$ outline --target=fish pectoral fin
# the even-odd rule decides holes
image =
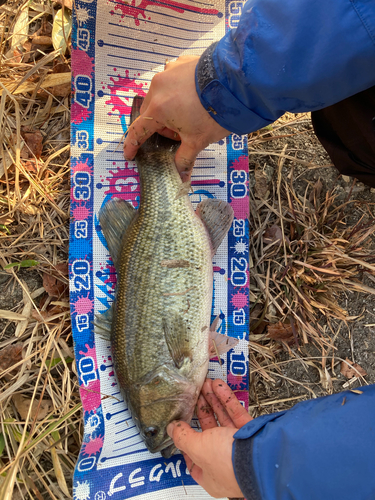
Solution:
[[[204,223],[208,231],[212,245],[213,255],[214,255],[229,230],[233,220],[234,213],[230,204],[222,200],[214,199],[206,199],[197,205],[196,213]]]
[[[218,357],[223,354],[227,352],[238,344],[239,340],[238,339],[210,330],[209,347],[209,357],[212,358],[217,356]]]
[[[119,260],[123,237],[127,230],[136,213],[136,211],[131,204],[121,199],[114,198],[106,203],[101,209],[99,213],[99,219],[102,230],[107,243],[109,252],[117,269]]]
[[[95,330],[96,334],[102,337],[106,340],[110,340],[113,317],[114,313],[115,303],[113,303],[112,306],[103,313],[96,314],[94,322]]]
[[[180,369],[187,360],[192,361],[191,347],[189,341],[189,337],[188,328],[185,320],[179,315],[168,317],[164,317],[162,321],[163,328],[168,349],[176,367]]]

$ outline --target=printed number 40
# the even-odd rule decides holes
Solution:
[[[75,88],[75,101],[86,109],[89,108],[92,98],[91,87],[92,89],[92,82],[91,78],[85,75],[77,75],[74,80]]]

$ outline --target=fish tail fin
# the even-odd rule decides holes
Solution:
[[[155,133],[140,147],[139,151],[144,152],[152,152],[156,150],[168,150],[174,153],[180,145],[179,141],[172,140],[157,133]],[[131,118],[130,122],[131,124],[139,117],[142,104],[144,100],[144,97],[136,95],[133,100],[131,111]]]

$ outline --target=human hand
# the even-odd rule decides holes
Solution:
[[[252,418],[238,400],[228,385],[219,379],[214,380],[206,379],[197,403],[197,415],[202,429],[201,433],[194,430],[186,422],[178,421],[168,425],[167,431],[176,446],[182,452],[193,479],[199,484],[212,496],[216,498],[231,497],[244,498],[236,480],[232,463],[232,453],[233,435],[244,425],[249,422]],[[215,413],[221,427],[216,424]]]
[[[201,104],[195,86],[195,69],[200,57],[194,56],[183,56],[174,61],[167,63],[163,72],[156,74],[152,80],[150,88],[141,108],[141,114],[129,128],[127,136],[124,142],[124,155],[127,160],[133,160],[140,146],[155,132],[172,139],[181,140],[181,144],[176,153],[175,160],[176,166],[184,182],[189,181],[197,154],[211,143],[215,142],[227,136],[231,133],[219,125],[209,114]]]

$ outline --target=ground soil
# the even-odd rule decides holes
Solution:
[[[332,381],[332,387],[328,390],[322,386],[318,369],[303,362],[306,358],[316,357],[316,365],[321,366],[322,351],[311,343],[299,346],[290,345],[289,349],[280,344],[275,352],[274,364],[279,368],[280,376],[272,376],[274,383],[256,372],[251,375],[250,409],[254,416],[286,409],[305,399],[327,395],[332,392],[339,392],[349,388],[353,389],[365,384],[375,383],[375,295],[349,291],[338,296],[339,305],[348,311],[349,316],[357,316],[357,320],[349,321],[346,325],[339,321],[330,323],[334,331],[331,336],[339,330],[335,340],[335,361],[327,360],[328,371]],[[325,192],[335,189],[336,203],[340,205],[349,199],[351,203],[347,205],[343,213],[343,222],[352,227],[365,214],[368,221],[374,212],[375,190],[358,182],[351,178],[341,176],[335,167],[329,165],[331,160],[315,136],[309,117],[305,116],[300,123],[278,129],[274,127],[268,132],[264,130],[249,139],[250,188],[254,188],[256,182],[254,172],[260,166],[265,173],[269,182],[276,176],[279,156],[286,145],[286,154],[310,163],[310,167],[286,159],[282,172],[283,176],[288,176],[293,169],[293,188],[298,195],[304,196],[307,187],[311,187],[320,179],[323,184],[321,197],[325,198]],[[347,358],[360,365],[367,373],[363,380],[357,380],[351,383],[340,372],[341,361]],[[374,287],[374,278],[363,271],[361,278],[366,286]],[[320,324],[327,327],[327,323],[323,315],[320,320]],[[250,357],[256,357],[257,353],[251,352]],[[259,135],[263,135],[262,139],[259,143]]]

